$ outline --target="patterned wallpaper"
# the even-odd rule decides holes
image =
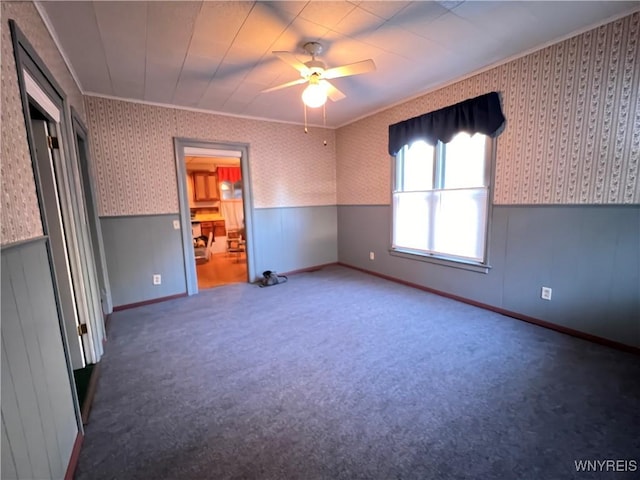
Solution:
[[[2,60],[1,65],[1,153],[0,180],[2,200],[0,241],[2,245],[39,236],[43,233],[26,135],[10,32],[7,20],[13,19],[46,65],[56,80],[66,93],[70,102],[84,119],[82,96],[53,41],[33,4],[29,2],[0,2],[0,6],[2,10],[1,47]]]
[[[339,204],[390,204],[391,166],[387,151],[388,125],[495,90],[501,93],[504,113],[507,119],[505,130],[498,138],[494,200],[495,204],[640,204],[639,160],[640,156],[640,12],[626,17],[392,108],[339,129],[337,133],[337,195]]]
[[[390,159],[386,153],[387,125],[494,90],[501,92],[507,125],[498,142],[494,200],[498,204],[619,204],[640,203],[639,159],[640,151],[640,12],[426,95],[334,131],[312,128],[306,136],[300,126],[220,116],[91,97],[85,97],[97,186],[100,216],[178,212],[172,136],[248,143],[254,202],[256,208],[343,204],[388,204],[390,200]],[[13,17],[70,99],[70,103],[84,116],[83,98],[32,3],[28,2],[2,2],[1,132],[1,244],[5,244],[42,235],[42,231],[19,97],[9,29],[6,22]]]
[[[311,128],[306,136],[301,126],[223,116],[87,96],[85,97],[99,200],[99,215],[106,216],[169,213],[178,212],[177,185],[173,141],[174,136],[221,142],[248,143],[254,207],[259,208],[291,206],[336,205],[335,148],[335,131]],[[322,145],[325,137],[329,145]]]

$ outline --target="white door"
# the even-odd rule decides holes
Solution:
[[[82,235],[86,226],[77,217],[85,205],[78,206],[77,182],[70,180],[61,126],[62,110],[53,102],[28,73],[24,70],[25,85],[29,99],[31,131],[36,160],[35,171],[39,187],[45,232],[48,237],[60,312],[65,333],[67,348],[72,369],[81,369],[88,363],[97,363],[102,353],[102,344],[99,327],[102,323],[98,294],[90,279],[92,258],[86,259],[86,235]]]

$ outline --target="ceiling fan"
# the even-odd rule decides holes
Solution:
[[[303,102],[309,107],[314,108],[324,105],[328,96],[333,101],[339,101],[346,96],[327,80],[370,72],[376,69],[374,62],[370,59],[342,66],[327,69],[325,63],[315,58],[323,52],[324,48],[319,42],[307,42],[303,46],[306,53],[311,56],[311,60],[304,63],[298,60],[292,52],[278,51],[271,52],[279,58],[299,71],[302,78],[263,90],[263,93],[274,91],[309,82],[302,95]]]

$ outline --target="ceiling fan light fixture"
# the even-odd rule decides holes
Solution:
[[[319,82],[317,78],[312,76],[310,79],[309,84],[305,89],[302,94],[302,99],[304,103],[307,107],[313,108],[317,108],[325,104],[327,99],[327,92],[325,87],[321,84]]]

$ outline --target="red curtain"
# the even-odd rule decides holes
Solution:
[[[217,169],[218,181],[226,181],[231,183],[235,183],[241,181],[241,171],[240,167],[226,167],[218,166]]]

